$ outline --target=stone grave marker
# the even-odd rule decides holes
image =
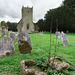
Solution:
[[[15,34],[16,38],[17,37],[19,33],[17,31]]]
[[[61,38],[61,34],[58,30],[56,33],[56,38]]]
[[[18,34],[18,45],[20,54],[27,54],[31,53],[32,50],[30,37],[29,35],[22,32]]]
[[[0,37],[2,36],[1,34]]]
[[[14,47],[14,43],[11,38],[7,37],[2,37],[4,38],[0,39],[0,58],[2,58],[13,55],[15,54]]]
[[[16,39],[15,36],[15,32],[14,34],[13,32],[9,34],[9,36],[12,40],[13,41],[17,40]]]
[[[69,46],[68,40],[66,34],[62,33],[64,34],[61,34],[61,39],[64,47],[65,46]]]
[[[4,37],[7,37],[7,35],[4,35]]]
[[[40,36],[43,36],[43,32],[40,32]]]
[[[61,35],[61,40],[63,40],[64,34],[65,34],[62,30]]]

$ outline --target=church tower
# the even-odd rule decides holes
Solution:
[[[18,23],[18,28],[17,26],[18,32],[22,32],[29,33],[34,32],[34,28],[33,19],[33,6],[32,8],[28,7],[22,7],[22,19],[19,21],[22,21]]]

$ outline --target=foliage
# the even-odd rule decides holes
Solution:
[[[38,25],[40,29],[38,30],[41,31],[45,31],[46,28],[45,27],[44,21],[45,20],[41,19],[36,23]]]
[[[68,6],[69,8],[74,9],[75,7],[75,0],[64,0],[63,3],[64,6]]]
[[[18,23],[14,22],[15,23],[12,23],[8,21],[9,22],[1,21],[1,26],[8,27],[8,30],[11,31],[17,31],[17,27]]]
[[[1,21],[1,26],[9,27],[8,26],[5,22],[6,21]]]
[[[48,62],[47,59],[43,57],[40,57],[36,59],[37,64],[36,65],[43,69],[43,71],[46,71],[47,73],[52,75],[52,74],[59,74],[55,69],[53,66],[50,62],[50,65],[48,66]],[[72,75],[71,71],[75,71],[75,69],[74,69],[75,67],[73,67],[74,65],[73,63],[69,63],[69,61],[66,60],[67,60],[61,57],[57,57],[59,60],[61,60],[62,62],[66,62],[70,64],[71,67],[69,70],[64,70],[61,73],[66,74],[66,75]],[[41,64],[47,64],[46,66]],[[72,67],[73,67],[73,68]]]
[[[64,70],[61,72],[67,75],[72,75],[72,73],[67,70]]]
[[[46,70],[47,73],[52,75],[53,74],[57,74],[59,73],[55,70],[51,69],[51,67],[48,67]]]
[[[34,60],[38,63],[36,65],[40,67],[42,67],[42,64],[47,63],[49,62],[45,59],[47,58],[41,57],[38,58]]]
[[[57,74],[57,71],[56,70],[52,70],[49,66],[48,68],[48,63],[47,59],[43,57],[40,57],[34,60],[38,63],[36,65],[40,67],[41,68],[43,68],[41,69],[47,72],[47,73],[52,74],[56,72]],[[52,64],[49,65],[52,66]]]
[[[8,27],[8,30],[11,31],[17,31],[17,23],[12,23],[8,21],[7,23]]]

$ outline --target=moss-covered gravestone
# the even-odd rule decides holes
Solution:
[[[31,53],[32,48],[28,42],[24,40],[19,40],[19,52],[22,54],[26,54]]]
[[[18,45],[20,54],[27,54],[31,53],[32,49],[31,45],[30,36],[27,34],[21,32],[21,33],[18,34]]]

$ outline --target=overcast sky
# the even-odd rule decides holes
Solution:
[[[56,8],[60,6],[61,5],[63,0],[0,0],[0,21],[4,20],[4,21],[8,22],[7,21],[15,22],[19,22],[19,21],[21,18],[21,11],[22,5],[26,7],[29,6],[27,7],[32,7],[33,5],[33,21],[36,22],[40,19],[43,19],[44,18],[44,14],[50,9]]]

